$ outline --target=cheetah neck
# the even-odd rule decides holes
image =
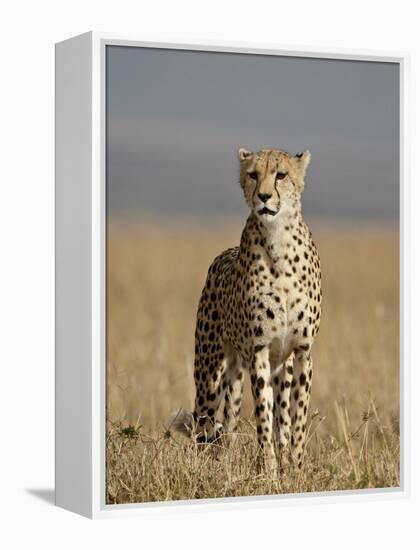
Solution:
[[[252,242],[256,242],[252,240],[252,235],[258,234],[259,238],[259,245],[263,247],[270,258],[276,262],[280,256],[284,254],[285,249],[292,248],[301,240],[302,242],[306,238],[308,231],[307,227],[303,220],[301,210],[299,207],[279,213],[274,220],[264,224],[253,212],[249,217],[245,227],[243,237],[249,237]]]

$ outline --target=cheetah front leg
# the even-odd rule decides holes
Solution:
[[[273,443],[273,392],[270,380],[271,373],[268,347],[264,347],[255,353],[250,366],[251,383],[255,406],[255,413],[258,443],[263,453],[264,463],[267,469],[273,474],[276,470],[276,460]]]
[[[291,400],[292,424],[292,434],[291,438],[292,456],[293,460],[301,467],[302,463],[307,424],[307,417],[310,395],[312,376],[312,358],[308,352],[297,351],[295,355],[293,373]]]
[[[293,377],[293,365],[294,357],[292,353],[291,355],[283,364],[280,369],[278,374],[274,375],[272,379],[272,383],[274,398],[274,423],[278,448],[280,461],[282,464],[287,462],[287,457],[286,452],[289,448],[291,421],[291,405],[290,400],[291,388]]]

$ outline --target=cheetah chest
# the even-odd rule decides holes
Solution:
[[[283,362],[295,348],[305,345],[307,340],[307,330],[305,330],[305,313],[308,308],[308,298],[301,292],[295,292],[293,287],[285,280],[280,280],[270,286],[269,290],[263,291],[258,297],[258,304],[254,305],[252,314],[253,324],[254,346],[269,345],[276,362]]]

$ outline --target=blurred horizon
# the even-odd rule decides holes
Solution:
[[[244,219],[248,212],[238,182],[237,149],[242,146],[252,150],[277,148],[296,153],[308,148],[313,153],[302,198],[304,218],[324,223],[397,225],[399,217],[399,69],[397,64],[353,61],[108,46],[107,51],[107,196],[108,218],[110,222],[139,222],[158,216],[158,222],[182,219],[218,220],[230,217]]]
[[[121,212],[114,212],[108,219],[109,228],[117,229],[138,228],[156,226],[180,228],[228,228],[237,227],[241,233],[246,220],[250,212],[245,205],[242,212],[237,211],[211,212],[202,212],[199,217],[194,213],[180,211],[168,213],[167,211],[147,210],[128,210]],[[399,219],[389,218],[356,218],[315,215],[306,215],[303,207],[303,219],[311,229],[324,229],[335,228],[345,231],[349,230],[362,232],[371,229],[395,230],[399,231]]]

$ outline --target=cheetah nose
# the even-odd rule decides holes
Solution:
[[[260,200],[264,203],[266,203],[272,196],[272,194],[260,193],[259,192],[258,196]]]

